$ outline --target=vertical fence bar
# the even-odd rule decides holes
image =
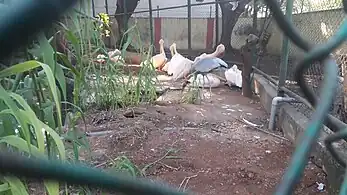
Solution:
[[[257,14],[258,10],[257,3],[258,1],[257,0],[253,0],[254,7],[253,8],[253,28],[256,33],[257,30]]]
[[[153,35],[154,37],[153,28],[153,20],[152,5],[152,0],[148,0],[149,12],[150,32],[150,37],[151,45],[152,47],[154,42],[154,38]]]
[[[91,1],[92,5],[92,12],[94,19],[96,17],[95,8],[95,4],[94,0]]]
[[[159,5],[157,5],[157,18],[159,18]]]
[[[119,1],[123,1],[123,11],[124,9],[123,20],[124,25],[123,28],[124,32],[127,31],[128,27],[128,23],[127,16],[128,13],[127,12],[126,0],[121,0]],[[124,40],[127,41],[127,40],[128,39]],[[126,35],[125,37],[127,37]]]
[[[161,11],[157,10],[157,16],[158,17],[154,18],[154,43],[155,49],[159,50],[159,40],[160,40],[162,36],[161,33],[162,33],[161,29],[162,23],[162,19],[160,17],[160,12]],[[157,4],[157,9],[159,9],[159,7]]]
[[[108,0],[105,0],[105,8],[106,14],[109,14],[108,5]]]
[[[210,6],[209,9],[209,18],[212,18],[212,6]]]
[[[215,44],[217,45],[219,41],[219,5],[216,1],[215,8]]]
[[[252,17],[253,23],[253,30],[252,34],[253,33],[258,36],[260,36],[256,33],[257,31],[257,21],[258,5],[257,7],[258,0],[253,0],[253,13]],[[251,50],[252,50],[251,55],[252,57],[251,64],[252,62],[252,66],[256,66],[257,63],[256,44],[253,44]],[[252,82],[250,78],[249,82]]]
[[[191,0],[187,0],[188,10],[188,50],[191,50],[192,49],[191,42],[191,36],[192,38],[191,33]]]
[[[108,4],[108,0],[103,1],[105,2],[105,10],[107,15],[109,15]],[[110,37],[106,37],[106,38],[105,42],[106,40],[108,44],[108,47],[111,47],[112,43],[111,38]]]
[[[281,57],[280,70],[279,79],[277,96],[284,96],[284,93],[282,89],[281,89],[285,84],[286,79],[287,75],[287,70],[289,54],[289,41],[287,36],[282,35],[282,53]],[[294,0],[287,0],[286,5],[286,12],[285,16],[291,21],[292,19],[293,1]]]

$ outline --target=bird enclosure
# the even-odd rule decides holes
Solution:
[[[257,59],[253,60],[255,66],[259,68],[265,73],[278,79],[280,71],[282,51],[282,35],[267,6],[260,1],[239,1],[246,3],[237,7],[242,11],[238,16],[229,33],[230,40],[222,40],[223,32],[223,25],[222,10],[219,4],[227,4],[232,1],[195,1],[189,0],[175,1],[164,3],[161,1],[139,1],[138,4],[132,15],[128,25],[137,29],[132,32],[137,31],[136,35],[132,35],[132,42],[136,48],[144,47],[147,48],[151,45],[155,46],[155,51],[159,52],[159,45],[158,43],[161,38],[165,41],[164,47],[166,52],[170,57],[169,47],[172,43],[176,43],[178,51],[192,60],[201,53],[212,51],[219,42],[229,46],[227,48],[229,52],[224,58],[230,65],[237,64],[241,68],[243,63],[240,53],[241,47],[245,45],[246,39],[249,34],[254,34],[260,37],[260,42],[257,46]],[[318,44],[326,41],[337,29],[343,18],[342,3],[333,1],[325,0],[315,1],[305,0],[303,1],[294,1],[292,12],[294,23],[304,36]],[[298,90],[293,81],[293,71],[296,63],[303,58],[303,52],[291,44],[289,44],[289,48],[288,59],[286,63],[286,70],[285,86],[289,89],[302,96],[301,92]],[[113,15],[116,9],[115,2],[111,1],[106,4],[107,1],[94,0],[94,15],[103,12],[108,12],[113,23],[112,26],[117,26]],[[332,105],[331,114],[343,121],[346,121],[345,97],[343,90],[341,92],[336,99],[336,102]],[[318,93],[320,84],[322,80],[323,71],[316,65],[308,70],[306,77]],[[340,77],[343,78],[345,74],[345,57],[346,49],[344,44],[333,53],[339,65],[340,73]],[[300,104],[292,104],[308,117],[312,114],[312,110]],[[279,2],[284,11],[287,2],[283,0]],[[115,43],[111,41],[109,47],[115,47]],[[346,89],[341,79],[341,89]],[[117,27],[112,29],[117,33]],[[253,4],[257,4],[254,10]]]
[[[305,45],[307,38],[316,43],[323,43],[336,33],[345,13],[340,2],[309,0],[294,1],[290,0],[218,0],[95,0],[79,1],[70,9],[60,0],[47,0],[48,4],[31,3],[28,9],[21,9],[23,1],[2,1],[1,6],[7,9],[2,13],[19,21],[20,27],[4,19],[0,20],[0,31],[9,30],[0,35],[0,42],[9,45],[0,55],[0,148],[0,194],[22,195],[96,194],[111,193],[183,195],[191,192],[207,195],[254,194],[267,195],[276,191],[278,195],[294,193],[299,195],[330,194],[326,184],[329,176],[324,169],[307,158],[310,148],[305,146],[302,153],[296,151],[283,128],[276,131],[269,130],[269,115],[258,93],[241,94],[245,87],[256,90],[252,83],[257,75],[262,75],[276,85],[277,97],[292,96],[298,101],[288,103],[310,117],[320,117],[308,130],[307,143],[313,143],[317,133],[325,119],[321,113],[314,113],[311,105],[326,108],[325,103],[312,101],[323,89],[331,106],[330,112],[343,126],[345,121],[346,60],[345,45],[335,48],[347,36],[345,32],[338,34],[339,41],[330,44],[339,69],[339,85],[330,88],[338,89],[338,98],[331,102],[333,93],[327,93],[326,85],[334,85],[327,77],[334,78],[334,65],[323,69],[320,63],[315,62],[301,78],[313,89],[314,93],[310,97],[293,73],[295,67],[301,67],[310,63],[295,65],[310,57],[328,57],[329,50],[317,47],[322,55],[310,51],[311,47]],[[293,24],[305,36],[301,44],[287,33],[293,32]],[[205,81],[205,76],[210,84],[196,85],[196,78]],[[17,12],[25,15],[26,11],[29,19],[14,16]],[[283,20],[281,11],[285,12],[289,23]],[[294,173],[295,180],[288,179],[288,173]],[[336,133],[336,125],[327,126]],[[152,180],[162,181],[168,185],[158,184]],[[286,24],[290,29],[286,32],[282,24]],[[32,37],[25,45],[24,37]],[[300,174],[302,179],[294,189]],[[14,49],[21,42],[23,47]],[[29,32],[37,32],[33,37]],[[43,19],[36,22],[30,19]],[[59,16],[63,10],[68,10]]]

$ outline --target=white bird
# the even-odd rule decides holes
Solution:
[[[237,65],[233,65],[231,68],[226,71],[225,72],[225,77],[229,86],[233,86],[233,85],[241,88],[242,86],[242,71],[238,69]]]
[[[194,77],[191,77],[189,80],[190,83],[194,83],[194,86],[196,86],[204,88],[215,88],[219,86],[221,82],[219,78],[213,74],[209,73],[205,75],[199,74],[196,77],[194,82]]]
[[[170,76],[172,73],[172,72],[169,73],[171,74],[168,73],[169,69],[169,68],[171,61],[170,59],[170,61],[166,63],[162,69],[162,71],[163,71],[167,72]],[[174,54],[173,43],[169,48],[171,54],[171,58],[173,58],[173,57],[175,53]],[[171,71],[171,68],[170,70]]]
[[[168,67],[168,75],[172,75],[173,81],[183,78],[188,75],[191,69],[193,63],[194,62],[189,59],[184,57],[180,54],[177,51],[176,47],[176,43],[173,43],[170,48],[172,47],[173,53],[174,54],[172,58]]]
[[[117,62],[119,61],[124,62],[124,60],[122,56],[121,55],[121,51],[117,49],[116,49],[112,51],[109,51],[108,53],[108,59],[113,62]],[[96,62],[104,64],[105,62],[106,64],[106,61],[107,57],[105,55],[101,54],[98,54],[96,58]]]
[[[155,68],[160,70],[166,63],[167,62],[167,58],[164,50],[164,41],[165,40],[161,39],[159,40],[160,52],[160,53],[156,55],[151,58],[151,61],[154,67]]]

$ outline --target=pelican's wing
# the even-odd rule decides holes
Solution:
[[[212,58],[203,58],[194,62],[193,66],[194,70],[203,73],[207,73],[216,68],[220,66],[218,62]]]
[[[177,79],[181,79],[182,78],[191,72],[192,64],[190,60],[188,59],[184,59],[183,58],[182,63],[178,69],[177,70],[176,74],[173,74],[173,80],[176,81]]]
[[[218,63],[226,68],[228,68],[228,64],[224,61],[219,58],[214,58]]]

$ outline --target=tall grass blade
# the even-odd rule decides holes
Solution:
[[[9,176],[4,176],[4,180],[9,183],[10,189],[13,195],[29,195],[25,186],[17,177]]]

